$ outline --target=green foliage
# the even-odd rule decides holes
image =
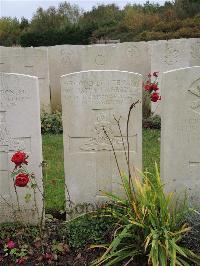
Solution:
[[[76,25],[69,25],[64,28],[59,30],[55,29],[51,29],[44,31],[36,31],[26,32],[22,34],[20,38],[20,42],[21,46],[25,47],[32,46],[36,47],[41,46],[49,46],[65,44],[88,44],[91,31],[89,28],[84,29],[80,29],[80,27]]]
[[[45,194],[46,195],[45,206],[48,213],[54,213],[56,210],[59,211],[64,209],[65,198],[64,185],[64,166],[63,143],[63,135],[62,134],[58,135],[43,135],[43,151],[44,159],[47,164],[45,168],[44,182]],[[143,168],[153,173],[155,169],[153,168],[155,161],[159,163],[160,159],[160,144],[159,140],[160,134],[160,130],[143,129]]]
[[[43,135],[43,153],[44,159],[46,163],[46,167],[44,169],[44,175],[43,175],[45,194],[45,203],[46,213],[55,213],[55,211],[59,212],[65,208],[65,197],[64,174],[64,165],[63,142],[63,135]]]
[[[143,90],[143,95],[142,108],[143,118],[147,119],[147,118],[151,116],[151,101],[150,96],[148,91]]]
[[[19,42],[19,36],[21,32],[20,25],[19,21],[15,18],[13,19],[9,17],[5,18],[0,18],[0,45],[4,46],[8,46],[17,45]]]
[[[142,174],[143,180],[141,180],[137,177],[132,178],[128,178],[125,174],[121,173],[122,182],[126,198],[121,198],[110,193],[105,193],[113,202],[116,208],[110,210],[112,216],[118,219],[118,227],[114,236],[113,240],[108,247],[105,244],[106,252],[92,264],[96,266],[103,265],[115,265],[124,261],[127,263],[142,255],[147,264],[155,266],[160,265],[164,266],[171,265],[189,266],[192,262],[199,266],[200,261],[200,257],[184,247],[180,245],[180,240],[190,229],[187,225],[182,222],[184,217],[188,212],[184,201],[180,203],[174,199],[173,194],[165,194],[164,190],[157,167],[156,168],[156,174],[153,178],[154,182],[151,182],[150,174],[146,173]]]
[[[50,113],[42,112],[41,117],[41,128],[42,134],[59,134],[63,132],[62,121],[62,113],[58,111],[53,111],[55,112],[48,114]]]
[[[54,31],[55,30],[61,30],[64,28],[77,23],[81,14],[81,11],[77,5],[72,5],[69,3],[65,2],[60,3],[57,9],[56,8],[52,6],[45,10],[42,7],[38,8],[31,21],[31,26],[30,30],[34,32],[45,32],[49,30],[50,29]]]
[[[174,2],[167,2],[163,5],[155,4],[147,2],[143,5],[131,4],[126,5],[122,10],[116,4],[103,5],[101,4],[93,7],[91,11],[84,12],[76,5],[72,5],[66,1],[59,4],[58,8],[54,7],[50,7],[46,10],[40,7],[36,12],[30,22],[26,19],[22,18],[20,23],[18,20],[9,18],[0,18],[0,45],[10,46],[18,44],[22,46],[47,46],[65,44],[88,44],[102,38],[107,39],[120,39],[121,42],[128,41],[144,41],[164,39],[164,40],[182,38],[196,38],[200,37],[200,1],[196,0],[177,0]]]
[[[144,129],[143,130],[143,168],[144,170],[142,171],[147,171],[152,173],[154,176],[155,171],[155,167],[154,166],[155,162],[157,162],[159,167],[160,161],[160,130]]]
[[[94,243],[104,243],[109,240],[108,239],[112,232],[113,232],[116,221],[117,220],[112,217],[108,217],[97,212],[95,215],[87,214],[84,215],[74,219],[67,223],[66,224],[66,232],[68,240],[69,245],[73,248],[77,249],[79,248],[83,248],[87,245]]]
[[[151,116],[145,119],[144,117],[143,120],[143,128],[156,129],[161,129],[161,119],[159,115],[151,115]]]

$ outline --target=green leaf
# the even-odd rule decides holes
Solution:
[[[25,196],[25,199],[26,203],[30,202],[31,198],[31,194],[27,193]]]

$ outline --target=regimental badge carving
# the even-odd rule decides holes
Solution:
[[[199,114],[200,112],[200,77],[199,79],[192,83],[192,84],[188,90],[189,93],[193,95],[193,96],[198,99],[196,99],[193,101],[192,102],[190,106],[191,108],[192,109],[198,112]]]
[[[24,142],[19,140],[13,139],[10,137],[10,134],[8,130],[4,124],[0,124],[0,146],[7,146],[7,150],[10,151],[18,151],[25,150],[25,144]]]
[[[107,114],[102,112],[97,115],[95,124],[94,125],[93,133],[93,137],[87,142],[82,146],[80,148],[81,150],[88,151],[94,150],[97,151],[105,150],[110,151],[112,150],[111,142],[116,150],[121,150],[122,148],[122,141],[114,136],[114,126],[111,122],[107,120]]]
[[[138,57],[140,55],[139,48],[137,46],[133,46],[129,45],[127,49],[127,54],[129,58],[130,56],[133,57]]]
[[[199,41],[197,42],[192,44],[191,47],[191,56],[195,59],[200,59],[200,42]]]
[[[99,54],[95,57],[95,61],[96,65],[105,65],[105,55],[101,53],[97,53]]]
[[[164,62],[168,64],[168,65],[172,65],[176,63],[177,61],[178,63],[178,60],[180,52],[172,46],[171,47],[168,43],[165,48],[165,51]]]
[[[61,54],[61,58],[63,62],[63,63],[67,64],[71,64],[72,62],[71,61],[72,55],[72,51],[70,50],[65,49],[61,49],[60,54]]]

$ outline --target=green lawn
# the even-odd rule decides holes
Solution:
[[[47,212],[51,210],[64,210],[64,204],[65,206],[64,197],[64,168],[63,161],[64,163],[63,150],[63,142],[62,135],[43,135],[43,153],[44,159],[47,163],[47,166],[45,168],[45,174],[44,178],[46,199],[46,208]],[[160,143],[158,139],[160,136],[160,130],[143,130],[143,165],[144,169],[148,169],[149,172],[154,172],[154,168],[155,160],[159,165],[160,159]]]

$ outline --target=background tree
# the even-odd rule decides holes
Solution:
[[[14,19],[9,17],[2,17],[4,18],[0,18],[0,45],[5,46],[10,46],[19,44],[19,39],[21,31],[19,22],[15,17]]]

